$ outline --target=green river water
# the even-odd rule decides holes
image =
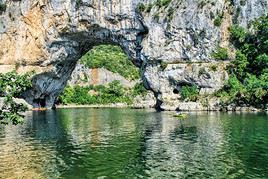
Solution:
[[[0,126],[0,178],[68,178],[72,179],[81,178],[181,178],[268,178],[268,115],[264,113],[253,114],[245,113],[241,114],[231,113],[190,113],[189,119],[179,120],[173,117],[172,112],[164,112],[160,113],[150,110],[118,109],[86,109],[62,109],[40,112],[28,112],[24,125],[14,126]]]

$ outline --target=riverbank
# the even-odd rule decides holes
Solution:
[[[176,111],[180,111],[190,112],[207,111],[215,111],[244,112],[268,112],[268,109],[260,109],[253,107],[245,107],[233,106],[229,106],[225,108],[216,107],[214,108],[201,107],[201,105],[196,105],[196,103],[192,103],[188,102],[189,103],[181,103],[180,105],[181,109]],[[129,105],[130,104],[122,103],[115,103],[111,104],[102,104],[82,105],[73,104],[63,105],[56,105],[56,108],[60,109],[73,108],[122,108],[143,109],[155,109],[155,105],[152,103],[137,103]],[[15,102],[19,104],[20,103],[21,103],[27,106],[29,112],[30,111],[41,111],[45,108],[40,109],[34,108],[25,101],[25,100],[17,98],[14,98]],[[4,98],[0,98],[0,107],[4,105]],[[168,111],[175,111],[177,110],[170,107],[169,110],[165,110]]]
[[[123,108],[142,109],[155,109],[155,106],[146,106],[134,105],[130,105],[123,103],[116,103],[114,104],[105,104],[83,105],[70,104],[68,105],[57,105],[56,108],[61,109],[80,108]],[[215,112],[219,111],[232,112],[268,112],[268,109],[260,109],[252,107],[228,107],[223,109],[219,108],[210,109],[204,108],[193,108],[189,107],[188,109],[186,108],[177,111],[187,112]],[[164,110],[167,111],[175,111],[177,110]]]
[[[130,105],[123,103],[116,103],[112,104],[100,104],[84,105],[69,104],[67,105],[56,105],[56,108],[60,109],[73,108],[125,108],[142,109],[154,109],[154,106],[134,105]]]

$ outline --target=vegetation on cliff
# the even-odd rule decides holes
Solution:
[[[25,74],[23,75],[19,75],[14,71],[4,74],[0,74],[0,97],[4,97],[4,104],[1,106],[0,111],[0,123],[3,124],[7,124],[11,123],[14,124],[18,124],[22,122],[24,117],[21,113],[26,111],[27,107],[22,104],[14,102],[14,98],[21,97],[21,94],[26,90],[31,87],[32,83],[31,82],[30,75],[31,77],[30,73]]]
[[[0,3],[0,13],[1,13],[5,11],[6,11],[7,5],[3,3]]]
[[[230,29],[232,41],[237,50],[235,59],[231,63],[229,67],[230,79],[226,83],[224,87],[219,94],[225,104],[247,105],[251,105],[259,107],[264,107],[268,102],[268,16],[264,16],[259,18],[252,22],[251,26],[248,31],[243,28],[238,26],[234,26]]]
[[[111,45],[98,45],[100,46],[96,46],[82,57],[81,60],[82,64],[83,64],[89,68],[105,68],[108,70],[119,74],[127,79],[132,80],[139,79],[140,77],[138,68],[134,66],[134,64],[129,60],[127,56],[119,46]]]
[[[133,98],[138,95],[143,95],[147,94],[147,91],[141,83],[140,84],[136,84],[134,88],[132,89],[128,88],[124,88],[119,81],[113,81],[106,86],[102,85],[98,85],[94,86],[92,85],[84,87],[78,86],[71,87],[71,86],[66,87],[64,91],[59,97],[58,102],[62,104],[76,104],[81,105],[102,104],[124,103],[130,104],[133,102]]]
[[[144,87],[142,83],[138,83],[132,88],[125,88],[119,81],[115,80],[107,85],[100,85],[78,86],[80,85],[72,86],[67,86],[58,99],[58,102],[62,104],[75,104],[82,105],[101,104],[124,103],[131,104],[135,96],[147,94],[147,90]],[[95,47],[85,55],[81,59],[81,63],[87,67],[92,69],[95,68],[104,68],[108,70],[118,74],[124,77],[129,80],[135,80],[140,79],[139,69],[129,60],[127,56],[119,46],[111,45],[100,45]]]
[[[196,101],[198,97],[199,91],[197,86],[195,84],[194,86],[184,85],[186,86],[182,86],[181,91],[181,95],[182,99],[186,100],[187,101]]]

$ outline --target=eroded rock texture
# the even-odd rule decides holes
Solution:
[[[18,71],[35,70],[37,74],[34,78],[33,83],[33,89],[25,94],[25,97],[28,102],[37,107],[40,105],[50,107],[53,105],[55,99],[63,89],[76,64],[77,60],[85,53],[95,45],[106,43],[112,43],[119,44],[124,50],[134,61],[138,66],[139,62],[139,44],[146,30],[141,21],[139,16],[135,13],[134,2],[125,0],[101,1],[83,0],[79,1],[73,0],[52,0],[48,1],[44,0],[26,0],[22,1],[6,1],[7,8],[1,17],[1,34],[0,49],[1,58],[0,63],[6,65],[15,65]]]
[[[138,67],[142,68],[145,85],[154,92],[157,99],[158,107],[164,109],[177,109],[181,101],[179,92],[182,85],[189,84],[198,86],[200,93],[211,93],[222,87],[224,79],[229,78],[224,69],[226,61],[218,63],[211,57],[211,53],[219,46],[228,48],[231,56],[233,51],[229,42],[228,28],[235,22],[246,27],[252,19],[265,14],[268,10],[268,4],[266,0],[234,0],[230,1],[222,0],[174,0],[162,6],[157,6],[156,1],[136,0],[25,0],[21,1],[9,0],[1,0],[2,4],[7,4],[7,9],[1,13],[0,22],[0,70],[3,72],[15,69],[19,72],[35,70],[36,74],[33,81],[33,89],[24,94],[25,98],[28,102],[36,107],[42,106],[51,107],[54,103],[55,99],[63,89],[73,70],[79,58],[94,46],[100,44],[111,43],[120,45]],[[143,3],[146,7],[151,3],[150,9],[146,8],[143,12],[137,10],[138,3]],[[221,15],[222,22],[219,26],[215,26],[215,19]],[[210,70],[212,65],[218,66],[217,70]],[[162,63],[167,64],[166,68],[160,67]]]

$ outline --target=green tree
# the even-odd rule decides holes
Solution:
[[[248,60],[247,62],[247,57],[242,52],[238,50],[236,53],[236,58],[231,62],[232,68],[230,68],[235,75],[236,73],[237,78],[242,80],[242,79],[244,76],[246,72],[246,69],[249,64]]]
[[[253,105],[259,107],[265,107],[268,102],[268,16],[263,16],[253,21],[251,24],[250,30],[247,31],[243,28],[238,26],[234,26],[230,29],[231,35],[231,39],[235,46],[237,50],[236,54],[236,58],[231,62],[229,69],[231,76],[227,82],[222,92],[223,96],[229,96],[229,102],[235,102],[240,104]]]
[[[0,111],[0,123],[4,124],[8,124],[11,123],[16,125],[22,122],[24,116],[21,114],[27,110],[27,107],[22,104],[17,104],[14,100],[15,97],[21,97],[21,94],[25,91],[30,88],[32,84],[31,81],[31,74],[29,73],[23,75],[19,75],[14,71],[4,74],[0,74],[0,97],[4,97],[4,104],[1,108]]]

